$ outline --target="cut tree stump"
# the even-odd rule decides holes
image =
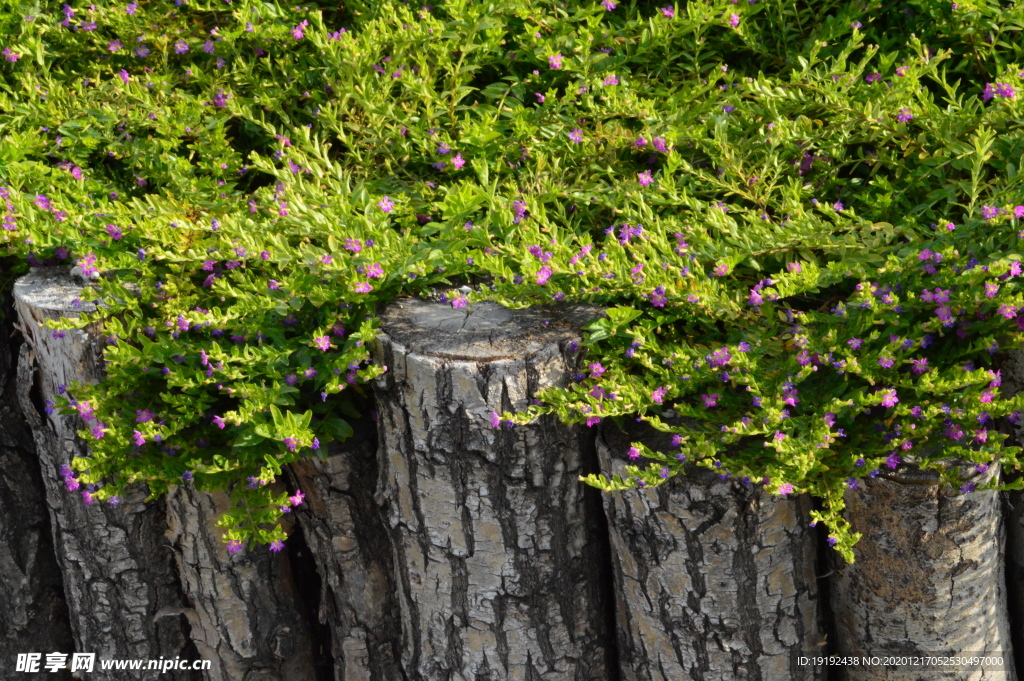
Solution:
[[[375,425],[368,416],[352,423],[355,433],[345,442],[332,441],[325,446],[326,459],[302,459],[287,467],[293,487],[303,490],[306,495],[305,504],[294,510],[321,579],[320,622],[330,625],[335,681],[404,681],[400,666],[401,648],[401,630],[390,538],[374,498],[377,481],[377,434]]]
[[[171,551],[164,539],[166,524],[164,502],[145,502],[142,489],[125,496],[120,505],[85,504],[79,493],[65,490],[60,469],[74,457],[87,455],[87,447],[75,434],[82,424],[78,416],[40,413],[31,396],[35,390],[40,402],[55,399],[59,386],[70,385],[71,381],[96,382],[101,378],[101,337],[98,329],[67,331],[64,338],[54,338],[50,330],[40,327],[41,322],[94,310],[90,303],[73,306],[82,289],[63,269],[34,269],[14,284],[15,303],[24,337],[19,366],[19,403],[33,433],[49,506],[57,562],[61,569],[76,651],[96,654],[97,659],[189,657],[188,625],[182,614],[185,605]],[[180,679],[186,681],[199,678],[189,672],[110,671],[105,679],[124,681]]]
[[[387,307],[374,349],[375,359],[389,370],[373,384],[379,409],[379,491],[394,546],[403,638],[402,663],[408,681],[600,680],[614,678],[607,667],[608,634],[599,579],[600,548],[587,528],[598,520],[588,512],[579,478],[585,435],[548,417],[526,427],[493,428],[491,413],[523,409],[539,389],[568,382],[578,357],[573,350],[581,324],[600,315],[594,308],[509,310],[489,301],[460,310],[438,303],[403,298]]]
[[[5,664],[13,664],[18,653],[37,652],[72,651],[74,645],[60,571],[55,558],[45,493],[33,436],[19,407],[17,395],[17,364],[21,343],[12,338],[13,307],[0,291],[0,602],[4,605],[0,618],[0,659]],[[47,673],[52,678],[66,681],[71,675]]]
[[[800,657],[823,652],[824,630],[816,568],[816,538],[809,524],[810,499],[805,495],[783,499],[720,477],[711,471],[694,467],[653,489],[607,493],[604,500],[611,540],[615,584],[619,655],[622,681],[824,680],[824,669],[800,662]],[[597,439],[597,454],[603,473],[624,475],[631,441],[642,441],[656,451],[671,451],[671,436],[642,423],[628,422],[626,432],[606,423]]]
[[[227,494],[200,492],[191,487],[178,487],[168,494],[168,538],[176,547],[175,555],[185,594],[192,607],[186,612],[191,628],[191,636],[201,658],[212,662],[207,678],[211,681],[290,681],[294,679],[315,679],[312,643],[308,625],[298,608],[300,600],[289,562],[287,548],[276,554],[261,546],[232,555],[227,552],[221,534],[215,525],[219,516],[231,507]]]
[[[940,679],[1012,681],[1016,679],[1008,619],[1005,574],[1005,533],[999,492],[963,493],[938,484],[938,474],[906,465],[890,473],[862,481],[860,490],[846,491],[847,516],[855,531],[864,534],[854,549],[856,562],[848,565],[836,557],[832,601],[839,654],[863,656],[1003,656],[1004,666],[955,667],[871,666],[845,668],[846,678],[852,681],[927,681]],[[978,486],[1000,472],[995,465],[973,479]]]

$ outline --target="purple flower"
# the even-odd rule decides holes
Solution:
[[[136,12],[137,7],[137,3],[133,2],[128,5],[126,9],[126,13],[130,15],[134,15]]]
[[[468,300],[465,295],[459,294],[452,299],[451,303],[452,307],[456,309],[460,309],[464,308],[468,306]]]
[[[227,551],[232,554],[235,554],[241,551],[243,547],[241,540],[229,540],[227,543]]]
[[[662,404],[665,396],[667,394],[668,388],[666,387],[659,387],[652,392],[651,398],[654,402],[658,404]]]
[[[638,174],[638,181],[641,187],[645,187],[645,188],[654,182],[652,175],[650,170],[646,170]]]
[[[562,61],[562,56],[560,52],[556,54],[549,56],[548,59],[550,68],[555,69],[561,69],[563,64]]]
[[[329,337],[325,335],[325,336],[314,337],[314,343],[316,347],[322,351],[326,351],[330,349],[330,341]]]
[[[992,219],[996,217],[999,212],[997,208],[989,206],[982,206],[981,211],[982,217],[985,219]]]
[[[882,357],[877,360],[877,363],[884,368],[891,368],[894,364],[894,359],[886,357]]]
[[[900,122],[904,123],[908,122],[914,118],[909,109],[901,108],[895,118]]]
[[[212,420],[212,423],[220,429],[224,429],[226,425],[225,419],[221,416],[215,415]]]
[[[535,97],[537,98],[539,104],[541,104],[545,102],[545,97],[543,94],[539,93],[535,93]]]
[[[354,287],[354,291],[358,293],[370,293],[373,289],[372,285],[368,282],[357,282]]]
[[[794,486],[790,483],[784,483],[779,486],[778,495],[785,496],[794,492]]]
[[[590,377],[594,379],[599,379],[608,370],[599,363],[591,363],[587,366],[590,372]]]
[[[847,344],[854,350],[859,350],[862,346],[863,341],[858,338],[854,338],[847,341]]]
[[[133,430],[133,442],[137,448],[145,444],[145,439],[142,433],[137,430]]]
[[[617,3],[612,0],[602,0],[601,5],[608,11],[612,11],[617,7]]]
[[[540,285],[546,285],[549,279],[552,274],[552,268],[548,265],[544,265],[539,271],[536,276],[536,283]]]
[[[271,279],[269,280],[268,281],[268,288],[271,290],[280,290],[280,288],[279,284],[276,280],[272,279]]]
[[[108,49],[112,52],[116,52],[122,50],[122,45],[119,39],[115,39],[115,40],[108,43]]]
[[[881,391],[882,398],[881,405],[887,407],[894,407],[899,401],[896,390],[891,388]]]
[[[619,84],[619,81],[616,75],[610,75],[605,78],[603,85],[608,86],[614,86]]]
[[[285,545],[283,541],[279,539],[271,542],[268,548],[272,552],[278,552],[284,549]]]
[[[464,166],[466,162],[461,155],[461,153],[457,153],[451,160],[452,164],[455,169],[460,169]]]
[[[581,143],[583,136],[582,130],[575,128],[568,134],[569,139],[575,143]]]
[[[702,394],[701,397],[703,404],[705,408],[712,408],[717,406],[717,399],[721,396],[717,393],[710,394]]]
[[[674,7],[664,7],[659,9],[665,18],[672,19],[675,15]]]
[[[394,204],[388,196],[384,196],[377,204],[380,209],[385,213],[389,213],[394,209]]]
[[[140,58],[144,58],[150,54],[150,50],[144,43],[135,49],[135,53],[136,57]]]
[[[729,272],[729,268],[727,264],[723,263],[716,266],[713,271],[714,276],[721,277],[726,276]]]
[[[20,59],[20,55],[13,52],[9,47],[4,49],[2,53],[5,58],[7,62],[16,62]]]
[[[186,41],[182,40],[178,40],[175,44],[174,49],[175,53],[179,54],[183,54],[190,51],[190,47]]]
[[[739,15],[734,14],[730,14],[729,22],[728,22],[730,26],[734,27],[738,27],[739,23],[740,23],[740,19]]]
[[[640,451],[637,447],[631,446],[628,452],[628,456],[631,460],[635,460],[641,457]]]

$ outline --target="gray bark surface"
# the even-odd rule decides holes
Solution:
[[[864,535],[854,549],[856,562],[850,566],[837,559],[832,599],[839,653],[851,655],[1003,655],[1006,667],[949,668],[871,667],[847,669],[847,678],[856,681],[910,681],[939,679],[1011,681],[1017,677],[1013,670],[1005,578],[1005,538],[1000,495],[994,491],[965,494],[938,485],[938,474],[906,465],[889,474],[863,481],[861,490],[849,490],[846,495],[847,516],[855,531]],[[975,478],[978,484],[998,474],[998,466]]]
[[[408,681],[593,680],[613,678],[604,658],[609,643],[597,567],[600,551],[587,529],[596,521],[588,512],[579,478],[584,441],[581,431],[546,418],[526,427],[491,428],[491,411],[522,410],[540,388],[566,383],[578,358],[568,347],[579,336],[578,325],[601,314],[593,310],[504,309],[493,303],[480,303],[461,311],[436,303],[407,299],[392,304],[384,313],[374,355],[389,370],[374,384],[379,410],[379,492],[394,547],[403,636],[402,664]]]
[[[13,306],[3,304],[0,314],[0,604],[0,664],[12,669],[18,653],[72,652],[73,643],[61,576],[55,557],[44,489],[32,434],[18,404],[16,380],[18,353],[21,343],[12,339]],[[41,673],[39,678],[70,679],[68,674]],[[8,303],[1,296],[0,303]]]
[[[810,501],[806,495],[782,499],[719,477],[709,470],[691,467],[685,475],[676,476],[656,488],[604,494],[604,500],[611,539],[622,680],[628,681],[824,680],[823,669],[800,664],[798,657],[823,650],[824,632],[816,573],[816,533],[809,526]],[[629,423],[625,432],[608,423],[597,438],[598,459],[605,475],[625,475],[630,442],[642,441],[656,451],[671,451],[671,437],[644,424]]]
[[[36,389],[42,401],[54,399],[59,385],[69,385],[74,380],[96,382],[102,375],[100,338],[96,330],[69,331],[64,338],[53,338],[50,331],[39,326],[42,321],[89,311],[87,303],[76,309],[72,303],[82,289],[68,275],[55,269],[36,269],[14,283],[15,303],[25,343],[21,350],[18,381],[20,407],[34,435],[53,530],[56,558],[62,573],[76,651],[96,653],[98,659],[127,658],[191,657],[182,592],[170,547],[165,540],[166,523],[164,502],[145,502],[143,489],[127,495],[118,506],[96,503],[86,506],[79,494],[66,491],[60,474],[61,466],[70,463],[72,456],[87,454],[87,449],[75,433],[81,424],[79,417],[40,413],[29,394]],[[198,677],[189,672],[110,671],[104,681],[174,680],[191,681]]]
[[[292,485],[306,493],[306,503],[295,511],[321,579],[320,620],[331,627],[331,650],[336,681],[404,681],[400,666],[401,634],[390,539],[374,498],[377,481],[377,439],[375,425],[367,418],[354,423],[355,434],[344,442],[331,442],[326,447],[326,459],[307,459],[295,462],[289,468]]]
[[[185,612],[190,624],[191,636],[201,658],[213,662],[207,678],[211,681],[269,681],[314,680],[312,639],[301,611],[297,587],[292,575],[287,548],[276,554],[261,546],[232,555],[226,551],[221,529],[214,527],[218,517],[231,507],[227,494],[200,492],[190,486],[176,488],[168,494],[168,540],[176,546],[175,555],[185,594],[191,605]]]

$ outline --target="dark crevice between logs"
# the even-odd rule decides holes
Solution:
[[[303,619],[308,627],[312,639],[314,655],[313,664],[316,677],[314,681],[334,681],[334,658],[332,654],[332,636],[330,621],[321,621],[320,613],[324,606],[321,600],[323,591],[322,586],[323,581],[317,567],[313,554],[306,541],[302,527],[296,523],[295,529],[286,541],[289,561],[300,599],[298,606]]]
[[[818,604],[821,621],[824,625],[826,645],[819,651],[806,651],[802,654],[838,655],[839,648],[831,597],[835,572],[840,565],[836,562],[843,560],[836,550],[828,545],[829,528],[820,522],[815,529],[815,546],[817,551],[815,572],[818,580]],[[826,672],[826,681],[846,681],[841,667],[829,667]],[[824,507],[822,500],[812,497],[812,506],[814,510],[823,511]]]
[[[598,561],[596,567],[599,572],[599,581],[604,618],[605,660],[608,681],[621,681],[620,657],[618,647],[616,601],[609,526],[604,509],[601,491],[588,485],[584,491],[584,499],[589,525],[589,542],[596,547]],[[597,428],[590,428],[581,437],[581,471],[583,475],[597,474],[601,472],[596,449]]]
[[[0,523],[0,551],[8,552],[8,565],[27,577],[27,584],[0,584],[0,594],[12,588],[15,601],[3,604],[8,609],[0,620],[0,658],[12,666],[17,652],[74,652],[74,644],[62,575],[57,564],[50,516],[46,502],[41,468],[27,416],[22,413],[18,397],[17,368],[23,342],[20,334],[12,333],[15,316],[9,291],[0,291],[0,462],[4,463],[0,475],[0,512],[5,516]],[[23,606],[27,607],[27,622],[21,627],[12,615]],[[46,673],[46,677],[63,681],[71,678],[68,672]],[[41,415],[43,404],[36,391],[36,403]]]

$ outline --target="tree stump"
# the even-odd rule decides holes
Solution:
[[[394,569],[389,535],[374,498],[377,481],[377,437],[375,424],[367,417],[353,423],[355,434],[344,442],[333,441],[325,446],[326,459],[302,459],[287,467],[293,485],[306,493],[305,503],[294,511],[321,578],[320,621],[330,625],[335,681],[403,681],[400,665],[401,628],[394,579]]]
[[[612,548],[622,681],[824,680],[824,669],[800,662],[800,657],[823,651],[824,629],[816,570],[816,535],[809,525],[810,499],[805,495],[782,499],[725,479],[708,470],[694,468],[653,489],[608,493],[604,497]],[[597,454],[605,475],[624,475],[631,441],[642,441],[657,451],[671,451],[671,437],[644,424],[629,423],[626,432],[606,424],[597,439]]]
[[[0,601],[5,606],[0,621],[0,660],[11,665],[19,652],[71,652],[73,643],[61,575],[55,557],[44,488],[32,433],[18,405],[16,370],[21,343],[12,339],[13,308],[0,292],[0,442]],[[51,678],[65,680],[71,676],[46,673]]]
[[[82,289],[64,270],[36,268],[16,282],[14,288],[15,303],[24,339],[19,367],[19,400],[34,437],[51,517],[57,562],[62,573],[76,651],[96,654],[98,659],[129,658],[189,657],[188,626],[181,615],[184,607],[181,588],[170,549],[163,540],[166,526],[164,502],[145,502],[143,490],[126,496],[118,506],[99,504],[86,505],[78,494],[69,492],[62,485],[61,466],[69,464],[73,456],[87,454],[87,448],[75,435],[81,420],[76,416],[41,414],[31,395],[39,395],[38,403],[56,398],[58,387],[76,380],[94,382],[102,378],[100,336],[97,329],[68,331],[61,339],[39,325],[44,321],[94,310],[90,304],[73,305]],[[186,672],[110,671],[105,678],[115,681],[179,679],[189,681],[198,677]]]
[[[601,313],[580,308],[508,310],[488,301],[460,310],[437,303],[408,299],[395,302],[385,312],[373,355],[389,370],[374,384],[379,410],[379,495],[385,511],[394,548],[403,638],[402,665],[409,681],[445,679],[463,681],[613,679],[606,662],[607,634],[598,572],[600,546],[589,540],[588,525],[598,521],[587,512],[583,486],[578,480],[584,443],[581,431],[545,417],[526,427],[492,428],[491,413],[523,409],[540,388],[567,383],[577,360],[574,351],[579,325]]]
[[[293,679],[314,680],[313,651],[309,627],[298,608],[300,600],[290,566],[287,548],[274,555],[263,546],[233,555],[227,552],[219,529],[214,526],[218,517],[230,508],[227,494],[200,492],[191,487],[179,487],[168,494],[168,538],[176,547],[175,555],[185,594],[192,606],[186,613],[191,627],[191,636],[201,658],[212,662],[208,681],[289,681]]]
[[[1004,562],[1006,554],[1000,495],[995,492],[964,493],[939,486],[937,473],[906,466],[862,484],[862,489],[846,492],[847,516],[855,531],[864,535],[855,548],[856,562],[850,566],[837,559],[832,601],[839,654],[863,656],[1002,656],[1006,666],[952,667],[928,666],[864,666],[845,668],[846,678],[855,681],[910,681],[939,679],[1012,681],[1016,678],[1008,620]],[[998,473],[995,465],[974,480],[979,485]]]

